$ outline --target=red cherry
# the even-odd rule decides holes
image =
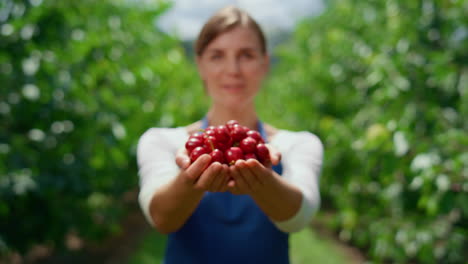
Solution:
[[[246,137],[240,142],[239,147],[242,149],[243,153],[254,153],[256,150],[257,140],[251,137]]]
[[[217,142],[217,148],[223,151],[227,150],[228,148],[232,147],[233,143],[232,145],[232,140],[230,139],[226,142]]]
[[[256,155],[253,153],[248,153],[244,155],[244,158],[245,160],[252,159],[258,160]]]
[[[204,134],[205,139],[206,138],[210,136],[216,137],[216,134],[215,129],[209,129],[211,130],[206,130]]]
[[[193,163],[200,156],[204,154],[209,154],[212,158],[212,162],[217,162],[232,165],[239,159],[256,159],[265,165],[270,162],[270,157],[268,148],[263,144],[264,140],[258,131],[252,130],[245,126],[240,125],[238,121],[234,120],[230,120],[224,125],[216,126],[210,126],[203,130],[203,132],[197,132],[190,135],[185,145],[185,146]]]
[[[235,124],[231,130],[231,137],[234,143],[235,142],[239,142],[246,137],[246,133],[242,126],[241,126],[237,124],[236,125]]]
[[[197,139],[203,140],[204,138],[204,133],[202,132],[196,132],[194,133],[189,136],[189,140],[192,138],[199,138]]]
[[[232,147],[225,151],[225,157],[227,164],[232,165],[238,160],[243,159],[244,157],[242,151],[239,147]]]
[[[194,149],[193,150],[190,154],[190,158],[192,163],[200,157],[201,155],[210,153],[208,149],[207,148],[203,146],[199,146]]]
[[[229,120],[226,124],[226,126],[230,132],[234,126],[234,125],[238,125],[239,124],[238,121],[234,120]]]
[[[186,142],[185,147],[189,154],[190,153],[197,147],[202,146],[204,144],[202,140],[196,137],[191,137],[193,138],[188,138],[190,139]]]
[[[214,149],[210,154],[210,155],[212,158],[211,162],[218,162],[222,164],[223,164],[225,159],[224,160],[224,155],[222,151],[218,149]]]
[[[245,134],[248,136],[254,138],[257,142],[262,143],[264,143],[264,141],[259,132],[254,130],[250,130]]]
[[[215,132],[215,136],[219,142],[228,142],[230,138],[229,131],[226,126],[222,125],[216,127]]]
[[[218,148],[218,143],[217,139],[213,136],[209,136],[205,138],[204,143],[207,148],[212,151],[213,150]]]
[[[268,164],[270,161],[270,154],[268,149],[265,144],[259,143],[261,144],[257,144],[256,149],[256,153],[259,161],[263,164]]]

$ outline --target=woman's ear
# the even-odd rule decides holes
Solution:
[[[202,59],[200,55],[196,55],[195,60],[197,66],[197,70],[201,79],[204,82],[205,81],[203,68]]]
[[[201,56],[197,55],[196,54],[195,61],[197,66],[197,70],[199,74],[200,78],[201,82],[202,80],[203,87],[205,94],[207,94],[206,81],[204,77],[204,73],[201,60],[202,60]]]

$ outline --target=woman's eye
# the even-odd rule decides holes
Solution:
[[[221,59],[222,56],[220,54],[217,54],[213,55],[209,58],[212,60],[217,60]]]
[[[253,58],[253,55],[249,53],[243,53],[241,56],[244,58],[249,58],[247,59]]]

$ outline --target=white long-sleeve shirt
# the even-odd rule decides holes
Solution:
[[[299,210],[294,216],[287,220],[279,222],[272,221],[279,229],[285,232],[292,232],[299,231],[310,223],[314,213],[318,208],[320,203],[319,180],[323,159],[323,145],[317,136],[308,132],[294,132],[280,129],[269,142],[281,153],[283,170],[282,177],[287,181],[301,190],[303,199]],[[176,177],[181,169],[175,163],[176,152],[183,147],[189,136],[185,126],[175,128],[151,128],[142,135],[139,141],[137,151],[137,159],[139,170],[140,183],[139,204],[146,218],[150,224],[154,224],[149,212],[150,202],[157,189]]]

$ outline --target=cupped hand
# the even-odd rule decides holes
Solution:
[[[191,163],[190,158],[186,149],[182,148],[177,151],[176,156],[176,164],[182,169],[186,169]],[[273,146],[269,144],[265,144],[269,150],[270,154],[270,158],[272,165],[276,165],[280,163],[281,159],[281,153]]]
[[[182,153],[176,157],[176,162],[183,172],[181,174],[184,178],[186,183],[193,187],[197,191],[223,192],[227,191],[228,186],[227,184],[229,179],[228,172],[229,170],[227,165],[217,162],[211,163],[211,159],[210,155],[206,154],[200,156],[197,160],[190,164],[190,158],[187,162],[184,158],[183,152],[179,152]]]
[[[182,148],[178,150],[176,154],[176,158],[175,161],[178,167],[182,169],[187,169],[191,163],[190,158],[186,149],[184,148]]]
[[[251,184],[253,188],[257,188],[261,182],[256,181],[251,176],[250,169],[257,173],[261,172],[259,175],[271,173],[271,165],[276,165],[280,163],[281,159],[281,154],[276,148],[269,144],[265,144],[269,148],[271,164],[267,164],[264,166],[259,162],[255,160],[242,161],[238,164],[228,167],[227,165],[216,162],[210,165],[211,160],[208,154],[200,156],[192,165],[186,149],[182,148],[177,152],[175,161],[180,168],[187,171],[188,178],[190,178],[192,183],[197,190],[201,190],[215,192],[222,192],[229,191],[234,194],[246,194],[250,192],[252,188],[248,188]],[[247,164],[248,171],[246,169],[246,164]]]
[[[258,161],[253,159],[246,160],[248,161],[240,160],[236,161],[234,165],[229,168],[229,174],[232,179],[228,183],[228,190],[232,193],[237,195],[242,194],[247,194],[251,195],[253,194],[265,192],[268,188],[268,184],[272,178],[274,173],[271,169],[264,166]]]
[[[270,158],[272,165],[278,165],[280,163],[281,159],[281,152],[278,151],[273,145],[269,144],[265,144],[269,150],[270,154]]]

